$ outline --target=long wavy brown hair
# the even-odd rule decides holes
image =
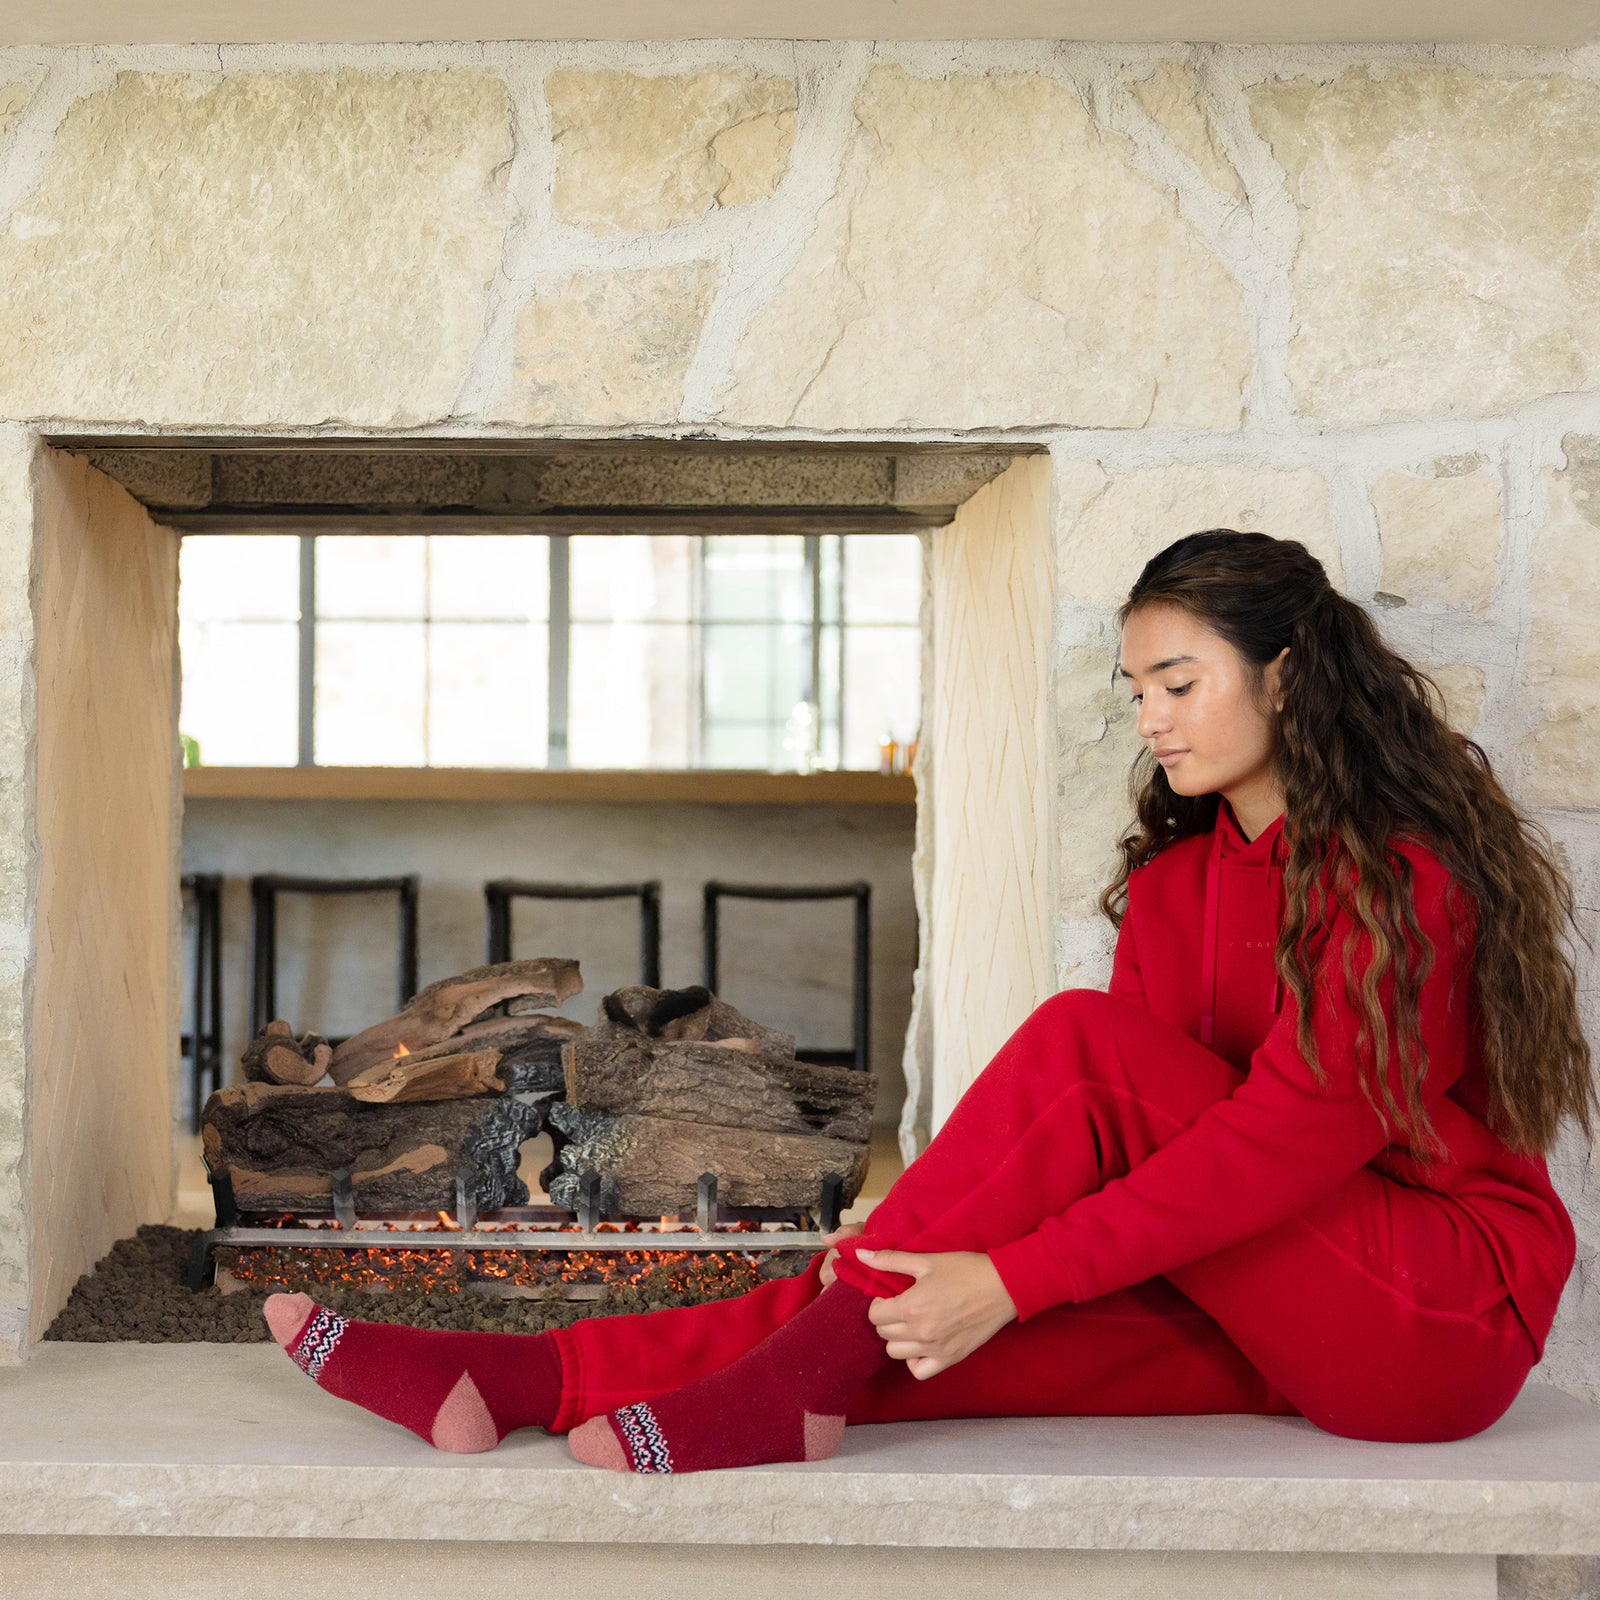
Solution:
[[[1347,1001],[1360,1012],[1361,1087],[1392,1139],[1398,1131],[1424,1162],[1444,1152],[1420,1096],[1428,1061],[1418,1027],[1418,998],[1436,953],[1417,923],[1409,860],[1391,842],[1409,837],[1431,848],[1476,904],[1473,985],[1490,1093],[1489,1123],[1514,1151],[1548,1152],[1565,1116],[1593,1135],[1596,1092],[1577,1009],[1575,972],[1559,938],[1565,922],[1592,948],[1574,916],[1574,896],[1542,826],[1522,816],[1502,789],[1481,746],[1448,726],[1436,682],[1388,648],[1366,610],[1333,589],[1320,562],[1297,540],[1215,528],[1178,539],[1147,562],[1117,615],[1119,629],[1134,610],[1159,603],[1179,608],[1228,641],[1241,656],[1256,703],[1275,721],[1271,756],[1285,797],[1285,912],[1275,951],[1276,967],[1299,1004],[1298,1048],[1319,1081],[1327,1080],[1312,1037],[1312,958],[1331,918],[1326,885],[1353,922],[1341,956]],[[1138,822],[1119,842],[1122,868],[1098,899],[1103,912],[1120,929],[1130,872],[1181,838],[1214,829],[1220,795],[1177,795],[1148,750],[1141,750],[1129,779]],[[1388,1023],[1379,1006],[1379,982],[1392,966],[1402,1106],[1391,1088]],[[1266,695],[1263,669],[1286,647],[1279,713]],[[1361,929],[1372,939],[1373,958],[1357,984],[1351,962]],[[1423,955],[1409,959],[1406,934]]]

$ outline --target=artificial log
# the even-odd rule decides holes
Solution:
[[[424,1060],[408,1055],[359,1073],[345,1087],[354,1098],[365,1103],[404,1103],[456,1099],[504,1091],[505,1084],[496,1072],[501,1053],[491,1050],[431,1056]]]
[[[402,1043],[411,1052],[441,1043],[510,999],[537,999],[542,1007],[558,1006],[583,989],[577,961],[566,958],[544,958],[485,966],[424,987],[399,1013],[349,1038],[334,1050],[330,1069],[335,1082],[341,1086],[366,1069],[393,1058]]]
[[[668,990],[639,985],[621,988],[603,997],[597,1030],[641,1034],[654,1039],[718,1042],[736,1039],[756,1039],[763,1054],[793,1058],[796,1046],[795,1036],[751,1020],[700,985]]]
[[[710,1043],[651,1039],[592,1029],[567,1051],[565,1074],[566,1100],[580,1109],[619,1115],[630,1114],[701,1124],[823,1136],[866,1144],[870,1139],[877,1084],[874,1074],[750,1052],[744,1040],[732,1039]]]
[[[419,1061],[464,1050],[495,1049],[501,1054],[496,1074],[503,1080],[507,1093],[559,1091],[563,1086],[562,1046],[569,1040],[585,1035],[586,1027],[574,1019],[540,1015],[524,1017],[490,1017],[474,1023],[439,1044],[414,1052],[410,1059]]]
[[[516,1175],[520,1145],[539,1131],[539,1109],[505,1095],[410,1103],[365,1103],[334,1086],[296,1087],[251,1083],[218,1090],[204,1108],[202,1143],[208,1167],[229,1166],[240,1209],[255,1212],[305,1209],[331,1203],[331,1171],[350,1170],[358,1208],[367,1212],[433,1210],[455,1206],[457,1169],[464,1167],[479,1210],[528,1202],[528,1188]]]
[[[548,1119],[571,1140],[560,1151],[561,1172],[548,1185],[552,1203],[577,1210],[581,1174],[591,1170],[614,1189],[618,1210],[630,1216],[653,1216],[693,1209],[700,1175],[708,1170],[717,1176],[720,1204],[785,1208],[816,1207],[826,1178],[835,1172],[842,1178],[842,1204],[850,1205],[859,1193],[867,1171],[868,1147],[849,1141],[642,1116],[611,1117],[558,1102],[549,1107]]]
[[[274,1020],[266,1025],[241,1053],[241,1065],[245,1078],[250,1081],[305,1086],[318,1082],[328,1073],[333,1049],[322,1035],[310,1031],[297,1039],[288,1021]]]

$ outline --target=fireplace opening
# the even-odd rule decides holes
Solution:
[[[1041,792],[1050,599],[1047,459],[1015,448],[576,443],[70,439],[43,453],[40,775],[43,922],[74,929],[74,956],[39,962],[34,1031],[34,1337],[253,1337],[237,1309],[198,1322],[177,1293],[248,1302],[289,1262],[303,1288],[325,1278],[431,1315],[443,1296],[512,1317],[637,1304],[641,1283],[669,1304],[734,1291],[807,1264],[827,1228],[868,1208],[1051,978],[1047,915],[1023,915],[1037,995],[983,993],[969,952],[994,960],[996,913],[1046,905],[1049,797]],[[481,959],[582,958],[584,994],[549,1013],[586,1036],[606,1026],[602,1003],[629,993],[682,994],[716,969],[717,990],[821,1073],[871,1067],[860,1168],[824,1165],[775,1205],[742,1189],[739,1163],[710,1150],[673,1194],[630,1203],[572,1158],[588,1109],[543,1102],[501,1161],[522,1189],[480,1194],[478,1169],[447,1143],[448,1182],[425,1198],[374,1200],[371,1148],[323,1163],[320,1192],[269,1205],[248,1166],[204,1149],[206,1101],[269,1086],[240,1065],[268,1022],[314,1067],[320,1030],[335,1053],[406,999],[405,910],[376,890],[277,902],[271,1016],[264,1015],[257,879],[274,876],[362,886],[414,878],[412,981],[424,987]],[[870,979],[849,961],[856,904],[725,901],[715,957],[705,948],[709,885],[871,889]],[[217,552],[250,552],[236,614],[190,618],[177,591],[180,540],[189,592],[217,586]],[[847,592],[839,574],[909,541],[919,555],[915,594]],[[109,830],[72,795],[74,769],[118,761],[131,807]],[[86,1301],[136,1298],[140,1271],[159,1279],[155,1330],[93,1333]],[[111,1099],[72,1018],[124,1010]],[[475,616],[461,596],[510,589],[536,565],[540,603]],[[634,892],[585,902],[484,892],[532,883]],[[915,703],[891,725],[882,709],[907,650],[916,664]],[[759,657],[768,689],[761,716],[728,713]],[[670,615],[638,585],[651,563],[686,600]],[[677,702],[650,663],[686,646]],[[216,885],[207,920],[179,877]],[[422,604],[405,601],[398,573],[421,570]],[[643,710],[614,692],[627,675],[648,689]],[[595,595],[627,591],[614,616],[595,615]],[[473,543],[509,560],[450,562]],[[494,704],[473,738],[461,707]],[[284,550],[294,555],[292,604],[282,603]],[[98,1181],[107,1159],[119,1164],[121,1193]]]

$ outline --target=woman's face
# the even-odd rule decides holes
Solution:
[[[1190,797],[1216,792],[1226,796],[1242,826],[1252,838],[1283,811],[1283,798],[1270,759],[1276,711],[1281,705],[1281,670],[1287,647],[1265,669],[1266,706],[1258,705],[1249,693],[1246,662],[1226,639],[1178,607],[1154,603],[1136,608],[1123,625],[1119,666],[1120,680],[1136,704],[1138,734],[1154,755],[1174,752],[1160,760],[1173,791]]]

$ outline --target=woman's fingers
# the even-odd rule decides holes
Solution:
[[[919,1279],[932,1269],[934,1258],[928,1255],[889,1249],[872,1250],[862,1249],[857,1252],[858,1258],[875,1268],[903,1274]]]
[[[904,1361],[913,1376],[920,1379],[930,1377],[952,1364],[943,1354],[930,1350],[927,1345],[917,1341],[898,1340],[886,1343],[885,1352],[892,1359]]]
[[[927,1344],[919,1340],[905,1337],[896,1337],[885,1341],[885,1353],[893,1359],[907,1360],[932,1354]]]

